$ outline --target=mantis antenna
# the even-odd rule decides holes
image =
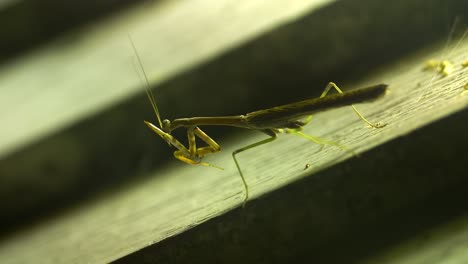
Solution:
[[[150,87],[150,84],[145,71],[141,60],[134,43],[132,39],[130,33],[128,36],[135,54],[136,54],[137,59],[144,76],[146,84],[146,88],[145,90],[148,98],[151,104],[157,118],[160,127],[162,127],[162,123],[157,105],[155,101],[155,98]]]

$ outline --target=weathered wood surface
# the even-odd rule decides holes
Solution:
[[[239,205],[243,198],[242,187],[229,152],[240,142],[253,142],[263,136],[249,135],[226,144],[225,151],[211,161],[226,168],[221,172],[215,169],[184,166],[175,163],[155,172],[158,176],[82,208],[73,211],[26,232],[19,234],[3,244],[1,248],[1,255],[12,263],[38,258],[42,259],[54,256],[51,262],[106,262],[180,232]],[[370,129],[357,119],[349,109],[340,109],[318,115],[306,129],[308,133],[334,139],[360,152],[375,146],[468,106],[468,98],[462,87],[468,80],[466,70],[459,67],[450,77],[433,79],[433,74],[421,71],[424,60],[439,54],[426,54],[403,62],[390,68],[382,74],[375,75],[367,84],[385,80],[390,84],[391,91],[382,101],[359,107],[370,119],[388,123],[384,129]],[[333,147],[321,148],[294,136],[283,136],[275,142],[241,154],[239,158],[250,186],[253,198],[298,178],[344,159],[349,155]],[[468,54],[468,43],[464,42],[450,57],[455,65],[460,65],[464,54]],[[313,165],[304,173],[304,166],[308,163]]]
[[[138,47],[145,56],[145,67],[155,69],[148,74],[152,83],[158,83],[176,72],[189,67],[232,46],[285,19],[311,7],[303,3],[286,16],[279,5],[269,12],[279,11],[275,20],[271,13],[265,14],[265,20],[254,28],[247,20],[225,32],[219,31],[219,47],[199,39],[181,39],[179,43],[164,44],[170,36],[161,34],[181,35],[179,31],[164,31],[165,24],[176,21],[180,15],[203,9],[191,2],[185,9],[171,3],[164,3],[153,10],[137,11],[122,22],[116,21],[111,31],[108,25],[94,31],[88,31],[71,46],[73,51],[58,54],[71,57],[65,67],[55,59],[58,49],[68,49],[64,46],[50,47],[42,53],[18,62],[15,68],[1,70],[0,80],[8,90],[8,97],[0,96],[1,118],[7,125],[1,132],[2,142],[0,152],[5,155],[29,141],[59,129],[138,91],[140,82],[130,67],[132,54],[125,35],[130,31]],[[0,257],[7,263],[21,263],[39,259],[49,263],[101,263],[111,261],[176,234],[240,205],[245,194],[230,153],[235,149],[265,137],[261,134],[247,131],[223,141],[223,151],[207,160],[222,167],[224,171],[209,168],[186,166],[174,161],[152,172],[155,176],[135,183],[122,190],[85,204],[33,227],[14,234],[0,243]],[[357,106],[369,119],[387,123],[384,129],[371,129],[358,119],[350,109],[344,108],[316,115],[305,129],[306,133],[334,140],[358,152],[362,152],[468,107],[468,96],[462,87],[468,80],[467,69],[460,66],[468,53],[468,42],[465,40],[455,47],[434,46],[383,67],[380,71],[346,88],[384,82],[389,84],[390,92],[378,102]],[[308,175],[312,177],[317,172],[349,157],[347,153],[329,146],[323,148],[298,137],[283,135],[274,142],[240,154],[239,159],[254,198]],[[455,72],[444,78],[422,70],[425,61],[433,57],[448,59],[455,65]],[[244,11],[259,20],[261,6],[250,6]],[[250,30],[237,40],[229,39],[238,27]],[[214,12],[212,17],[200,16],[200,23],[207,19],[206,26],[216,24],[208,20],[217,18]],[[161,42],[142,40],[149,35],[159,35]],[[76,103],[80,97],[93,93],[92,99]],[[115,56],[117,50],[129,52],[128,56]],[[194,54],[181,48],[188,45],[198,53]],[[201,35],[206,28],[197,24],[196,28]],[[44,108],[42,98],[54,103]],[[81,73],[73,81],[73,73],[81,68]],[[37,87],[42,87],[41,94],[34,97]],[[22,122],[20,116],[28,116],[28,122]],[[60,93],[49,84],[60,86]],[[14,115],[11,111],[11,103],[15,104]],[[94,65],[98,57],[103,64]],[[312,164],[310,168],[304,170],[305,164]],[[181,32],[196,30],[183,28]],[[25,87],[21,91],[12,87]],[[194,24],[183,23],[187,28]],[[149,12],[144,17],[140,12]],[[34,85],[27,84],[34,79]]]

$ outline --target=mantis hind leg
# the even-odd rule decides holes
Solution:
[[[309,135],[302,132],[301,129],[285,129],[284,132],[296,135],[302,137],[311,141],[317,144],[324,145],[331,145],[340,148],[340,149],[349,153],[354,156],[358,156],[358,154],[352,150],[336,142],[329,140]],[[387,125],[385,124],[373,123],[366,119],[357,109],[354,105],[350,105],[358,116],[361,119],[365,122],[370,126],[376,128],[381,128]],[[322,93],[320,97],[321,99],[327,95],[331,88],[333,88],[339,93],[343,93],[341,89],[333,82],[329,82],[328,84]],[[312,119],[312,115],[309,115],[304,122],[304,125],[308,124]]]
[[[286,129],[284,132],[297,135],[301,137],[305,138],[317,144],[324,145],[330,145],[335,146],[349,153],[354,156],[358,156],[358,154],[350,149],[336,142],[317,137],[306,134],[300,131],[302,129]],[[357,109],[354,105],[350,105],[358,116],[361,119],[365,122],[370,126],[376,128],[381,128],[387,125],[385,124],[373,123],[366,119]],[[333,82],[329,82],[328,84],[322,93],[320,97],[321,99],[327,95],[331,88],[333,88],[339,93],[343,93],[341,89]],[[312,120],[312,115],[310,115],[304,120],[304,125],[308,124]]]
[[[232,156],[244,186],[245,192],[245,196],[242,207],[243,206],[244,208],[249,196],[249,190],[248,185],[245,179],[236,156],[239,153],[267,143],[274,141],[277,137],[276,133],[274,131],[270,130],[265,130],[261,131],[263,132],[270,136],[270,138],[265,139],[238,149],[232,152]]]
[[[368,124],[370,126],[374,128],[381,128],[385,126],[386,126],[386,124],[374,123],[371,122],[364,117],[357,109],[354,105],[351,105],[351,106],[356,114],[358,115],[358,117]],[[341,89],[333,82],[329,82],[325,89],[322,93],[320,97],[321,98],[325,97],[331,88],[333,88],[339,93],[343,93]],[[310,116],[308,120],[309,122],[310,120]]]
[[[304,138],[309,140],[317,144],[322,145],[331,145],[339,148],[344,151],[345,151],[354,156],[358,156],[358,154],[345,146],[333,141],[314,136],[309,135],[297,130],[289,130],[287,133],[293,134]]]

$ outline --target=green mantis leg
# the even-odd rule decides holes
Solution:
[[[371,122],[366,119],[357,109],[354,105],[351,105],[351,106],[356,114],[358,115],[358,117],[368,124],[370,126],[374,128],[381,128],[385,126],[386,126],[386,124],[374,123]],[[320,97],[321,98],[325,97],[331,88],[333,88],[339,93],[343,93],[341,89],[333,82],[329,82],[325,89],[322,93]]]
[[[188,139],[189,147],[188,149],[182,145],[185,150],[180,149],[174,152],[174,156],[178,159],[182,161],[190,164],[208,166],[220,169],[224,169],[222,168],[206,162],[201,162],[202,158],[206,155],[210,153],[218,152],[221,150],[219,145],[211,138],[198,127],[189,127],[187,131],[187,135]],[[201,147],[197,148],[196,143],[196,136],[197,136],[209,146]],[[189,155],[186,155],[187,151],[189,152]]]
[[[301,129],[286,129],[282,132],[293,134],[307,139],[317,144],[324,145],[330,145],[335,146],[351,154],[351,155],[358,156],[358,154],[348,148],[333,141],[328,140],[321,138],[309,135],[302,132],[301,133]],[[355,113],[365,122],[370,126],[376,128],[382,128],[387,124],[372,123],[365,118],[357,109],[354,105],[351,105]],[[334,83],[330,82],[326,87],[322,93],[320,97],[321,99],[327,95],[331,88],[333,88],[339,93],[343,93],[341,89]],[[304,122],[304,125],[308,124],[312,119],[312,115],[309,115]]]
[[[237,154],[244,151],[273,141],[277,138],[277,136],[275,132],[271,130],[265,130],[261,131],[263,132],[270,136],[270,138],[265,139],[238,149],[232,152],[232,156],[233,158],[241,178],[244,185],[245,192],[245,196],[242,207],[243,206],[244,208],[249,196],[249,189],[241,169],[237,160],[236,155]]]
[[[318,137],[309,135],[297,130],[293,130],[289,129],[287,133],[289,133],[302,137],[311,141],[317,144],[322,145],[331,145],[340,148],[340,149],[349,153],[354,156],[358,156],[358,154],[352,150],[336,142]]]
[[[212,139],[198,127],[192,127],[188,128],[187,133],[189,148],[185,147],[183,144],[170,134],[163,131],[161,129],[149,122],[145,121],[145,123],[148,127],[162,138],[171,146],[175,147],[177,150],[173,152],[174,157],[183,162],[194,165],[199,165],[208,166],[220,169],[224,169],[219,167],[212,164],[201,161],[204,156],[208,154],[220,151],[220,146]],[[197,136],[203,141],[208,144],[208,146],[196,148],[196,140],[195,136]]]
[[[218,143],[216,142],[203,131],[198,127],[194,127],[193,129],[193,133],[197,136],[209,146],[197,148],[196,151],[197,156],[201,158],[210,153],[212,153],[219,152],[221,149]],[[193,142],[194,146],[195,144],[195,139]]]

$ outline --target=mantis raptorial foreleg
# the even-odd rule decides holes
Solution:
[[[217,152],[221,150],[219,145],[210,137],[198,127],[193,126],[188,128],[187,132],[188,142],[189,146],[188,149],[184,147],[186,151],[180,150],[174,152],[174,156],[178,159],[184,162],[195,165],[199,165],[208,166],[224,170],[222,168],[217,166],[206,162],[201,162],[201,159],[207,154]],[[197,136],[209,146],[196,148],[196,137]],[[187,150],[189,154],[187,157],[186,152]],[[178,140],[174,138],[174,140]]]
[[[148,127],[166,141],[170,145],[174,146],[177,150],[173,154],[175,158],[186,163],[194,165],[199,165],[208,166],[220,169],[224,169],[218,166],[205,162],[201,162],[201,159],[207,154],[216,152],[220,151],[220,146],[211,138],[198,127],[188,127],[187,133],[189,148],[185,147],[182,143],[170,134],[163,131],[149,122],[145,122]],[[208,146],[196,148],[196,136],[197,136],[203,141],[208,144]]]
[[[211,153],[219,152],[221,149],[218,143],[216,142],[203,131],[198,127],[194,127],[193,129],[193,133],[197,136],[208,145],[208,146],[197,148],[196,152],[198,157],[202,158],[203,157],[208,154]],[[195,145],[195,142],[192,143]]]

